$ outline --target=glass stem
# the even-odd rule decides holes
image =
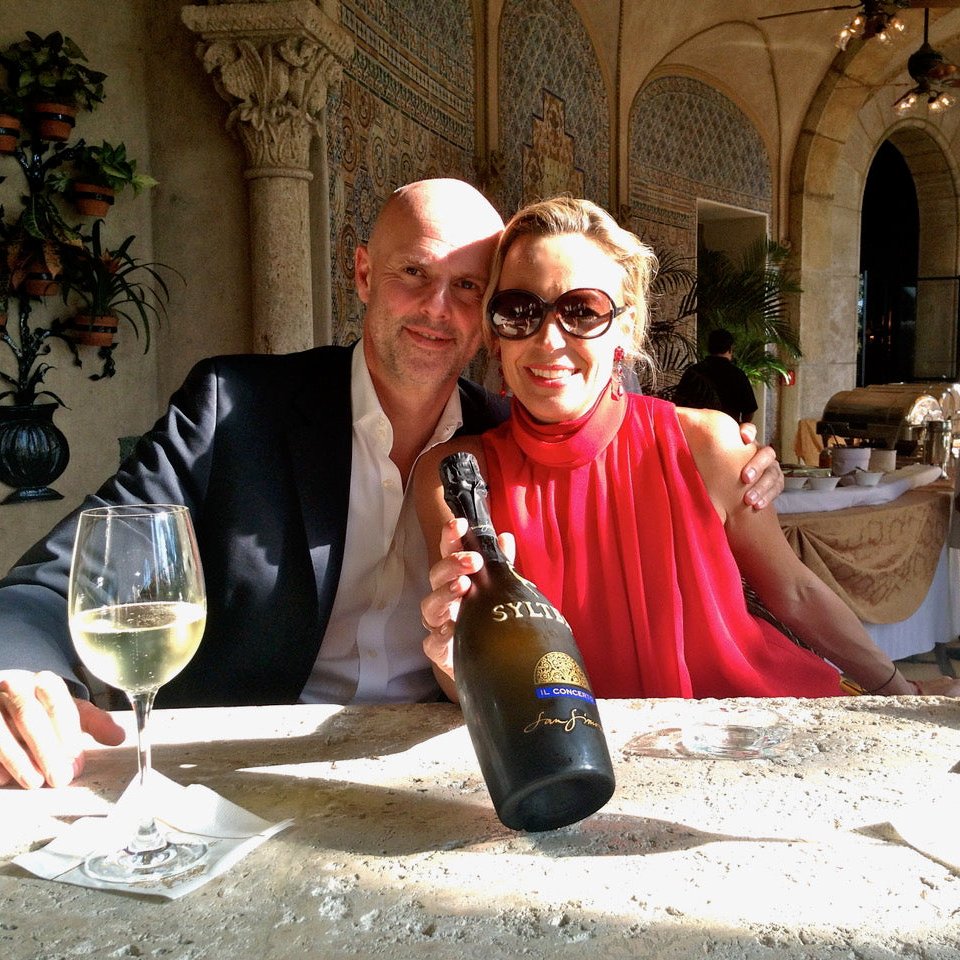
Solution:
[[[147,783],[151,773],[151,744],[147,732],[147,724],[157,691],[153,690],[128,695],[135,714],[138,745],[138,784],[136,789],[138,814],[138,825],[136,834],[127,847],[128,852],[134,854],[142,854],[162,849],[167,845],[166,839],[160,834],[153,816],[149,811]]]

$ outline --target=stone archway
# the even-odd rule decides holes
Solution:
[[[955,278],[960,262],[958,200],[956,160],[949,155],[949,145],[939,142],[930,130],[905,125],[893,130],[887,139],[904,157],[916,190],[919,219],[919,251],[917,273],[916,326],[912,377],[934,379],[944,376],[955,377],[958,284]]]
[[[960,210],[958,204],[957,158],[950,155],[950,145],[943,141],[938,129],[904,125],[892,130],[887,138],[902,154],[912,175],[917,192],[920,226],[919,275],[942,275],[955,273],[960,259]]]
[[[917,186],[921,223],[921,272],[934,269],[943,274],[956,274],[960,265],[960,207],[958,159],[953,146],[960,131],[960,115],[954,110],[933,119],[921,114],[906,119],[898,117],[891,107],[895,97],[884,84],[892,70],[867,44],[856,55],[839,54],[804,122],[790,176],[789,233],[803,287],[798,306],[799,332],[804,354],[796,385],[782,390],[780,433],[783,450],[790,450],[799,418],[820,418],[825,403],[838,391],[852,388],[856,382],[860,212],[866,176],[879,145],[888,138],[904,154]]]

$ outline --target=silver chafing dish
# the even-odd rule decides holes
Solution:
[[[949,455],[954,417],[959,421],[956,425],[960,429],[960,384],[939,383],[899,383],[876,385],[838,392],[830,398],[817,425],[817,431],[827,443],[831,437],[849,445],[859,445],[896,450],[899,457],[941,465]]]

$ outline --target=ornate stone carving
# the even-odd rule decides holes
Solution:
[[[330,328],[329,263],[326,256],[316,265],[322,290],[315,303],[312,278],[309,167],[311,138],[324,133],[323,120],[329,87],[341,81],[341,61],[353,56],[353,40],[339,23],[339,0],[322,0],[322,7],[311,0],[273,0],[269,2],[231,3],[185,7],[181,13],[184,24],[203,37],[198,52],[219,93],[230,106],[227,124],[243,143],[249,164],[244,176],[249,182],[253,339],[254,350],[281,353],[312,347],[315,336],[314,306],[324,327]],[[326,149],[321,149],[317,161],[321,195],[327,195]],[[330,234],[329,213],[315,228],[323,237]]]
[[[240,137],[252,168],[298,168],[306,173],[311,138],[320,132],[321,116],[330,86],[340,83],[343,61],[353,55],[353,40],[334,18],[337,5],[326,3],[324,12],[310,0],[284,0],[268,3],[237,3],[183,8],[182,21],[204,39],[198,52],[219,93],[231,106],[226,125]]]

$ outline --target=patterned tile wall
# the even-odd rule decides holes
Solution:
[[[525,193],[524,149],[529,165],[531,154],[543,137],[543,123],[561,116],[565,128],[553,130],[553,146],[544,153],[543,177],[531,176],[528,167],[526,191],[535,190],[538,182],[551,193],[563,185],[572,193],[578,192],[605,206],[609,206],[609,123],[608,100],[596,58],[583,25],[568,0],[506,0],[500,24],[499,73],[499,148],[504,169],[494,200],[500,209],[511,212],[535,197]],[[555,154],[565,156],[562,164],[557,164]],[[565,157],[572,146],[572,164]]]
[[[387,196],[399,185],[428,176],[454,176],[476,183],[474,166],[475,142],[474,93],[474,28],[470,0],[341,0],[341,22],[356,38],[356,54],[345,71],[341,88],[331,95],[328,105],[328,157],[330,176],[332,287],[335,343],[347,343],[360,336],[362,309],[353,287],[353,252],[357,242],[367,240],[372,222]]]
[[[764,144],[754,125],[730,99],[708,85],[691,78],[672,76],[656,79],[640,91],[630,112],[628,154],[630,228],[648,242],[661,257],[671,255],[695,270],[697,246],[697,199],[705,199],[769,215],[772,202],[771,164]],[[695,321],[691,319],[677,323],[681,295],[667,292],[653,303],[654,342],[652,346],[660,367],[656,388],[647,370],[640,377],[646,389],[668,393],[693,355],[677,334],[695,337]]]
[[[728,98],[710,86],[692,78],[673,76],[658,78],[641,90],[632,107],[629,125],[629,198],[633,229],[654,244],[658,250],[669,249],[684,257],[696,256],[696,199],[705,199],[763,213],[771,212],[772,185],[770,160],[760,135],[746,115]]]

